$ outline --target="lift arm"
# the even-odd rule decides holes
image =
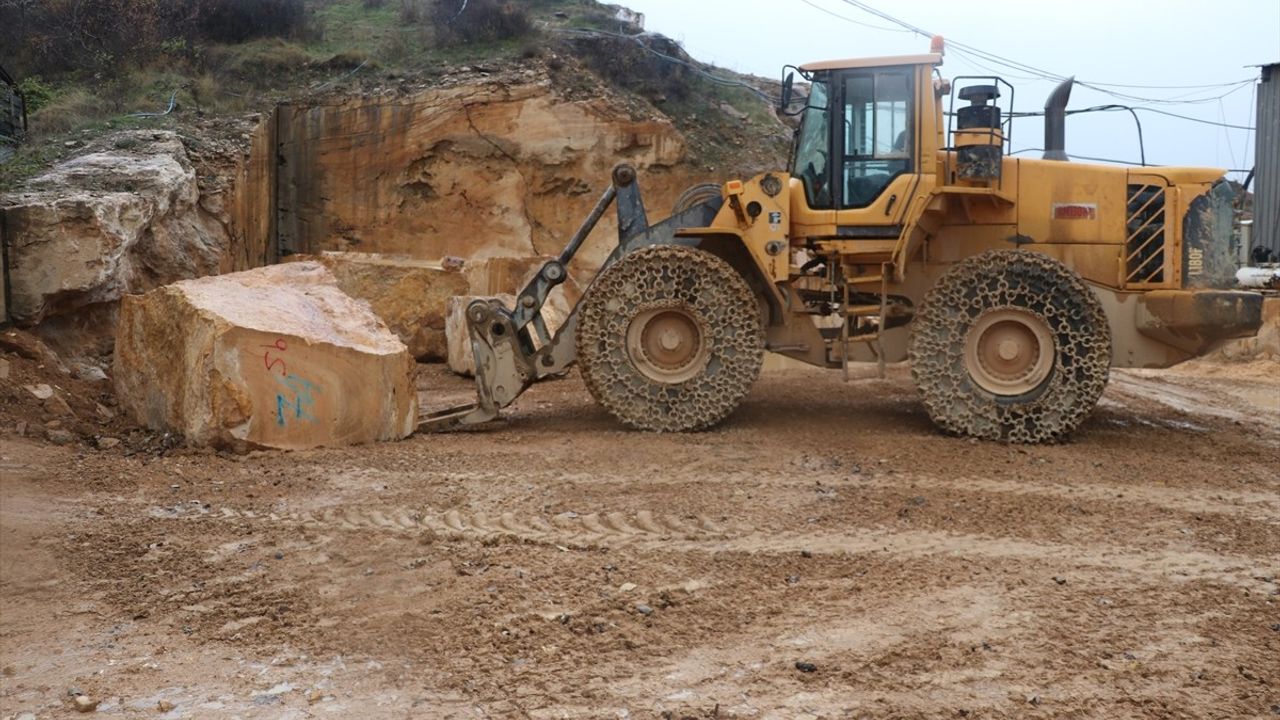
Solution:
[[[675,237],[681,227],[703,227],[711,222],[723,201],[717,198],[694,206],[653,226],[649,226],[634,167],[622,163],[613,169],[612,181],[559,256],[546,262],[534,278],[519,292],[514,310],[493,299],[476,299],[466,308],[466,321],[475,361],[477,402],[425,415],[418,424],[419,431],[442,431],[497,419],[500,409],[508,406],[537,380],[565,372],[576,360],[576,331],[579,309],[575,306],[564,323],[552,337],[541,314],[550,292],[567,279],[568,266],[610,206],[616,203],[619,242],[601,267],[601,272],[628,253],[642,247],[663,244],[694,244],[692,240]]]

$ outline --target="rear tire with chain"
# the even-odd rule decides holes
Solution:
[[[581,302],[577,332],[577,361],[588,390],[601,405],[626,425],[643,430],[676,432],[704,429],[721,421],[737,407],[758,376],[763,361],[764,335],[758,303],[744,279],[726,262],[702,250],[680,246],[653,246],[632,252],[598,275]]]
[[[1108,381],[1111,356],[1110,328],[1100,302],[1075,271],[1043,254],[1020,250],[992,250],[954,264],[929,292],[913,324],[909,353],[913,378],[933,422],[948,432],[986,439],[1024,443],[1057,442],[1076,429],[1092,410]]]

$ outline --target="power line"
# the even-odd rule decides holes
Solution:
[[[1222,122],[1211,121],[1170,112],[1154,108],[1139,107],[1135,107],[1134,110],[1159,114],[1181,119],[1202,124],[1226,128],[1250,131],[1257,130],[1252,126],[1239,125]]]
[[[1242,80],[1233,82],[1204,84],[1202,85],[1136,85],[1112,83],[1092,82],[1093,85],[1134,89],[1207,89],[1232,86],[1244,83],[1253,83],[1256,78],[1247,78]]]
[[[662,59],[687,68],[715,84],[726,87],[741,87],[751,92],[770,104],[777,104],[777,99],[770,96],[751,84],[741,81],[717,76],[694,64],[685,60],[665,54],[654,49],[644,42],[641,35],[628,35],[601,30],[578,28],[551,28],[553,32],[576,35],[587,37],[610,37],[633,42],[646,51]]]
[[[1113,104],[1114,105],[1097,106],[1076,110],[1065,111],[1067,115],[1083,113],[1122,110],[1132,112],[1136,111],[1154,113],[1212,126],[1233,129],[1252,131],[1257,129],[1251,126],[1245,126],[1202,119],[1170,112],[1154,108]],[[1044,116],[1044,111],[1023,111],[1010,113],[1011,118]]]
[[[1079,84],[1094,90],[1117,98],[1149,103],[1174,105],[1185,104],[1201,104],[1215,101],[1237,92],[1248,84],[1252,84],[1254,80],[1248,80],[1225,86],[1232,88],[1218,95],[1206,97],[1187,99],[1187,95],[1194,95],[1201,91],[1193,91],[1171,98],[1154,98],[1106,90],[1100,87],[1099,84],[1085,81]]]
[[[1255,118],[1255,109],[1257,97],[1257,84],[1252,84],[1251,95],[1249,109],[1249,118]],[[1243,155],[1246,161],[1248,160],[1250,143],[1254,136],[1250,134],[1246,136]]]
[[[810,0],[800,0],[805,4],[828,15],[859,26],[890,32],[900,33],[911,32],[910,30],[893,28],[861,22],[835,12],[821,6]]]
[[[1034,81],[1041,80],[1042,78],[1026,75],[1014,75],[994,69],[989,66],[979,62],[965,51],[954,47],[953,52],[960,57],[963,62],[995,75],[1003,75],[1018,80]]]
[[[1204,85],[1172,86],[1147,85],[1132,85],[1076,80],[1077,84],[1120,99],[1161,104],[1192,104],[1217,100],[1237,90],[1247,83],[1253,83],[1251,79],[1230,83],[1219,83]],[[1023,73],[1028,73],[1039,78],[1062,82],[1066,77],[1050,71],[1017,61],[950,39],[947,45],[970,53],[969,61],[973,62],[974,56],[990,63]],[[1203,89],[1223,87],[1234,88],[1226,93],[1213,97],[1188,100],[1164,98],[1152,98],[1105,89],[1109,87],[1118,87],[1152,89]],[[842,2],[924,37],[934,37],[933,33],[880,10],[859,0],[842,0]]]
[[[1232,165],[1237,164],[1236,157],[1234,151],[1233,143],[1231,142],[1230,131],[1224,128],[1222,133],[1226,141]],[[1218,102],[1220,114],[1220,116],[1225,124],[1226,121],[1225,107],[1224,107],[1220,98]]]

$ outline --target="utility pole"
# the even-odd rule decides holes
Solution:
[[[1272,261],[1280,257],[1280,62],[1261,66],[1261,75],[1257,90],[1256,147],[1254,178],[1254,220],[1252,230],[1254,248],[1269,248]]]

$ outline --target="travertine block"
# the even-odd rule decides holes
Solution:
[[[370,309],[368,304],[342,293],[331,273],[315,262],[296,262],[232,274],[178,282],[143,295],[124,297],[114,359],[114,378],[120,404],[150,428],[181,433],[192,444],[235,448],[266,447],[296,449],[400,439],[412,433],[416,423],[417,401],[412,382],[413,360],[405,346]]]

